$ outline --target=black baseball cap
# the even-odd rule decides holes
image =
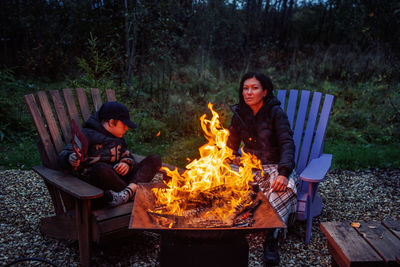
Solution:
[[[129,112],[125,105],[122,104],[118,102],[105,102],[101,107],[98,112],[99,118],[101,120],[105,120],[114,119],[122,121],[122,122],[130,128],[136,128],[137,126],[134,122],[130,120],[130,117]]]

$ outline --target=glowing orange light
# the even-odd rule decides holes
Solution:
[[[163,168],[171,178],[166,183],[169,189],[154,188],[152,190],[155,195],[155,205],[167,207],[162,212],[177,215],[183,215],[186,207],[182,207],[182,200],[189,199],[195,199],[202,194],[215,194],[215,199],[223,199],[216,207],[206,212],[205,216],[222,220],[228,220],[232,219],[234,208],[244,199],[250,189],[249,182],[253,180],[252,168],[261,169],[261,163],[255,156],[248,154],[243,151],[239,167],[234,171],[229,164],[235,157],[232,150],[226,144],[229,135],[229,131],[223,127],[219,120],[219,115],[213,109],[213,105],[209,102],[208,107],[211,111],[213,115],[211,120],[206,119],[206,114],[202,115],[200,119],[203,132],[208,143],[199,148],[200,158],[192,161],[186,166],[186,170],[183,174],[179,174],[177,169],[172,171],[167,168]],[[216,193],[214,189],[221,186],[225,189]],[[216,194],[223,194],[223,197],[216,196]],[[162,213],[156,210],[152,212]]]
[[[160,136],[160,130],[156,135],[156,137]]]

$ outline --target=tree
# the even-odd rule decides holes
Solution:
[[[126,62],[125,73],[126,95],[132,95],[132,91],[131,84],[135,62],[136,53],[137,33],[138,22],[137,15],[137,6],[138,4],[136,0],[124,0],[124,20],[125,42],[125,48]]]

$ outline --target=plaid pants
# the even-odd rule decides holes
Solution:
[[[270,164],[266,165],[263,165],[263,171],[264,175],[261,177],[261,171],[256,172],[254,179],[259,185],[260,190],[261,190],[269,201],[271,205],[280,216],[285,223],[289,222],[288,221],[289,215],[296,212],[297,198],[297,176],[294,171],[288,178],[288,183],[286,191],[282,192],[272,192],[271,186],[278,175],[278,164]]]

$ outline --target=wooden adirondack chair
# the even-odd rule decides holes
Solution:
[[[296,220],[307,220],[306,225],[306,234],[305,243],[309,243],[311,235],[312,218],[320,214],[322,209],[322,200],[317,194],[318,185],[324,178],[331,165],[332,154],[323,154],[324,140],[326,130],[334,97],[328,94],[325,95],[322,107],[321,108],[322,93],[314,91],[311,103],[310,102],[310,91],[306,91],[290,90],[287,104],[285,109],[285,103],[287,92],[286,90],[278,90],[277,97],[281,102],[281,107],[286,111],[291,126],[294,133],[294,140],[296,148],[295,155],[296,168],[295,169],[300,179],[298,190],[298,200],[296,216]],[[296,121],[293,120],[296,115]]]
[[[77,88],[74,94],[72,89],[62,89],[62,98],[59,90],[48,91],[52,102],[49,101],[47,92],[41,91],[37,93],[37,99],[33,94],[25,95],[25,100],[31,114],[40,138],[38,145],[43,165],[34,167],[33,170],[43,178],[53,202],[55,215],[47,218],[42,218],[40,224],[40,233],[59,239],[79,240],[80,260],[81,265],[90,266],[91,248],[91,242],[97,242],[110,236],[114,236],[122,231],[128,231],[128,227],[133,204],[129,202],[121,206],[92,210],[92,201],[103,196],[104,191],[62,171],[57,169],[56,159],[59,151],[63,149],[64,145],[71,141],[70,119],[74,119],[80,126],[88,119],[93,112],[98,110],[103,103],[99,89],[90,89],[91,100],[90,105],[84,88]],[[111,90],[105,90],[106,101],[116,101],[115,92]],[[77,107],[75,103],[79,103],[79,112]]]

